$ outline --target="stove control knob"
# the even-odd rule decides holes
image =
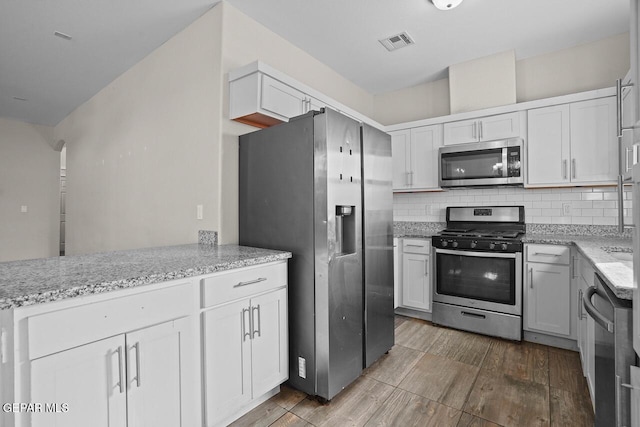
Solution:
[[[457,246],[458,248],[458,243],[457,241],[453,241],[452,243],[452,247],[456,248]]]
[[[501,245],[501,249],[503,250],[507,250],[508,246],[507,243],[502,243]]]
[[[448,242],[446,240],[442,240],[441,245],[442,243],[442,247],[446,247],[448,246]]]
[[[472,241],[470,244],[470,248],[475,248],[477,245],[477,241]]]
[[[494,242],[491,242],[489,245],[489,249],[494,249],[496,245]]]

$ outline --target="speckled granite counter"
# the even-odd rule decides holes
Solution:
[[[211,273],[290,258],[292,253],[234,245],[221,245],[191,244],[184,245],[82,255],[0,263],[0,310],[42,303],[161,282]]]
[[[630,263],[620,261],[607,251],[614,247],[616,252],[630,252],[632,248],[632,239],[624,237],[609,237],[595,236],[527,233],[523,239],[523,243],[533,243],[573,245],[588,259],[602,276],[604,280],[617,297],[628,300],[632,299],[633,281],[633,271]]]
[[[394,237],[399,238],[426,238],[431,237],[439,232],[446,227],[446,223],[436,222],[414,222],[396,221],[394,224]]]

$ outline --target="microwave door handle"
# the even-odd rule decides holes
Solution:
[[[502,166],[503,164],[502,171],[502,176],[505,178],[509,177],[508,176],[508,165],[507,160],[508,162],[508,157],[507,152],[508,150],[505,146],[502,150]]]

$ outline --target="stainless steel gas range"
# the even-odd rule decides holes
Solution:
[[[525,231],[524,206],[479,206],[475,207],[448,207],[446,211],[447,228],[431,239],[435,252],[432,321],[437,324],[513,340],[522,340],[522,236]]]

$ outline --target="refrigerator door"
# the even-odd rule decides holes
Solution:
[[[374,362],[394,345],[394,295],[393,232],[393,206],[391,140],[390,135],[365,124],[362,127],[362,146],[363,207],[364,281],[365,307],[364,329],[365,351],[364,358],[366,368]]]
[[[324,114],[314,115],[314,153],[315,175],[314,195],[315,219],[315,282],[316,370],[317,384],[316,395],[329,400],[360,375],[363,365],[363,295],[362,272],[362,234],[360,123],[327,108]]]

